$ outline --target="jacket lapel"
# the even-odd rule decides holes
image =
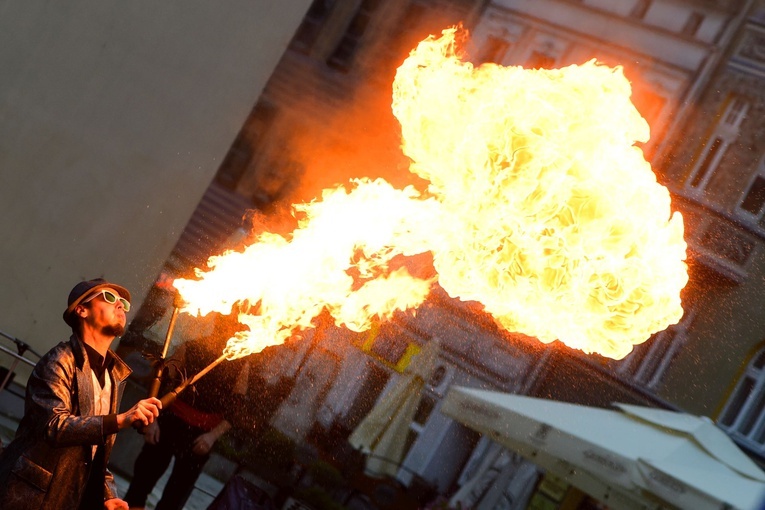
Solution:
[[[72,335],[70,339],[75,360],[77,384],[77,393],[80,416],[88,416],[92,414],[93,410],[93,390],[91,370],[84,348],[80,340],[76,335]]]
[[[110,372],[112,377],[111,411],[113,413],[119,412],[118,403],[121,399],[126,383],[128,377],[132,372],[128,365],[117,356],[114,352],[110,350],[109,353],[114,361],[113,366]]]

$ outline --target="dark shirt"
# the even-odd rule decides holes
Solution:
[[[102,356],[91,346],[83,342],[87,356],[88,356],[89,363],[97,378],[102,387],[105,385],[105,377],[106,371],[112,367],[114,360],[109,351],[106,356],[107,357]]]
[[[102,387],[104,387],[107,370],[111,368],[115,362],[111,352],[107,351],[106,357],[99,354],[94,348],[83,341],[84,348],[90,365],[98,380]],[[117,433],[119,429],[117,420],[117,416],[115,413],[104,416],[103,431],[105,436],[111,434]]]

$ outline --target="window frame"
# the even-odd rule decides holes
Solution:
[[[758,162],[757,169],[752,175],[747,183],[746,190],[742,195],[736,206],[737,213],[746,219],[756,222],[765,217],[765,199],[761,202],[758,213],[755,213],[743,207],[743,206],[753,192],[754,185],[759,181],[765,181],[765,154],[763,154]]]
[[[703,193],[715,175],[724,159],[728,149],[737,140],[742,122],[745,119],[751,103],[741,95],[730,94],[723,104],[722,114],[704,145],[702,150],[684,184],[685,188],[691,195]]]
[[[616,373],[634,383],[653,391],[658,389],[669,366],[676,355],[687,341],[689,328],[693,321],[696,313],[694,309],[689,307],[679,322],[653,335],[649,340],[636,346],[631,353],[622,360],[614,362],[614,369]]]
[[[755,450],[761,452],[765,451],[765,404],[765,361],[765,344],[750,358],[746,368],[739,378],[716,421],[718,426],[731,436]],[[734,405],[739,408],[734,409]]]
[[[331,16],[336,6],[336,0],[314,0],[309,7],[301,23],[295,33],[291,42],[291,49],[304,54],[309,54],[313,48],[314,44],[322,32],[327,21]]]
[[[629,15],[632,18],[644,20],[648,12],[652,6],[652,0],[637,0],[634,5],[633,5]]]
[[[358,51],[367,35],[370,27],[374,25],[373,19],[378,13],[383,3],[383,0],[361,0],[349,20],[345,30],[332,51],[327,57],[325,61],[327,66],[341,73],[348,73],[354,65]]]
[[[513,46],[513,42],[504,34],[499,34],[489,33],[484,39],[478,51],[478,56],[476,60],[476,64],[491,63],[501,64]]]
[[[681,30],[681,34],[691,37],[695,37],[705,20],[705,16],[703,13],[696,11],[692,11],[689,15],[686,21]]]

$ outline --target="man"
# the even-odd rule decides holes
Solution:
[[[175,401],[165,409],[159,419],[146,428],[144,435],[145,443],[135,462],[134,475],[125,497],[131,510],[144,510],[147,497],[175,457],[175,462],[160,499],[156,505],[156,510],[182,510],[191,494],[214,445],[233,425],[241,422],[240,413],[243,407],[249,381],[249,366],[246,359],[241,358],[218,365],[196,383],[193,388],[180,393]],[[186,374],[192,377],[220,356],[230,338],[244,327],[237,321],[237,314],[226,315],[215,314],[213,334],[185,342],[174,352],[167,376]],[[174,381],[168,389],[178,385]]]
[[[109,348],[114,339],[124,333],[126,321],[125,313],[130,307],[130,294],[125,288],[100,278],[79,283],[71,290],[63,317],[73,332],[68,342],[61,342],[40,359],[27,383],[24,415],[13,440],[0,456],[0,508],[7,510],[44,509],[128,509],[127,503],[117,497],[113,476],[106,468],[117,431],[139,424],[148,426],[158,416],[161,403],[156,397],[142,400],[126,412],[117,414],[130,368]]]

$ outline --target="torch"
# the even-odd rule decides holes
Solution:
[[[224,354],[218,358],[192,377],[186,379],[172,390],[165,394],[161,399],[163,409],[174,402],[180,392],[189,386],[192,385],[226,359],[226,355]]]
[[[173,304],[173,308],[162,350],[160,357],[155,361],[154,375],[149,388],[148,397],[157,397],[161,384],[161,380],[165,366],[165,361],[174,330],[179,311],[183,304],[183,302],[178,293],[176,293]],[[140,424],[135,424],[134,428],[143,435],[145,427]]]
[[[158,395],[162,377],[165,366],[165,360],[169,347],[175,326],[179,311],[183,304],[179,294],[176,293],[174,300],[173,309],[160,357],[156,362],[154,373],[154,377],[150,385],[148,395],[150,397],[155,397]]]

